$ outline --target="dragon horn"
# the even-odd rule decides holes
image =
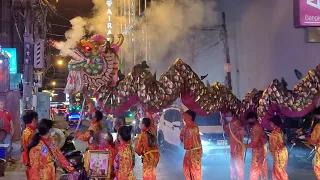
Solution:
[[[110,39],[109,41],[111,46],[111,48],[114,42],[114,35],[113,34],[110,34],[106,36]]]
[[[118,42],[116,44],[120,47],[122,44],[124,40],[124,36],[122,34],[118,34],[118,38],[119,38]]]

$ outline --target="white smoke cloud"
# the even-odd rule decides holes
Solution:
[[[174,0],[176,1],[162,2],[158,2],[152,3],[150,8],[145,11],[146,21],[142,26],[142,27],[147,30],[148,38],[152,43],[152,47],[148,50],[151,55],[150,61],[150,66],[158,71],[162,72],[170,65],[171,65],[176,58],[182,58],[186,63],[191,63],[193,57],[192,46],[192,28],[199,26],[203,23],[205,5],[202,1],[186,0]],[[145,45],[143,43],[141,49],[145,49]]]
[[[92,0],[94,5],[93,10],[93,17],[89,19],[88,18],[88,23],[87,30],[90,32],[92,32],[100,34],[107,34],[107,30],[106,25],[108,21],[107,10],[106,0]]]
[[[146,21],[142,23],[138,29],[130,31],[130,34],[134,34],[134,39],[125,39],[124,43],[121,48],[122,54],[121,58],[126,62],[126,69],[128,70],[132,68],[134,60],[135,58],[135,63],[145,60],[146,54],[149,54],[148,64],[156,71],[164,71],[178,56],[186,62],[190,64],[193,58],[192,45],[192,28],[195,27],[200,26],[212,18],[205,18],[205,15],[213,18],[213,15],[209,14],[212,10],[214,3],[206,4],[201,1],[189,0],[169,0],[171,1],[157,2],[153,1],[150,7],[145,12]],[[61,43],[59,47],[63,55],[67,55],[71,48],[75,47],[76,43],[84,36],[86,31],[97,33],[106,34],[108,30],[106,25],[108,20],[106,0],[93,0],[94,5],[92,18],[85,18],[77,17],[72,20],[71,19],[72,29],[66,32],[66,41]],[[116,35],[122,31],[125,27],[129,25],[129,16],[116,16],[113,13],[112,20],[113,26],[112,33]],[[113,12],[117,12],[116,6],[124,7],[128,11],[128,0],[125,4],[112,4]],[[131,43],[134,41],[134,54]],[[146,36],[149,40],[148,44],[144,39]],[[120,29],[120,24],[123,26]]]
[[[71,22],[72,28],[65,33],[65,36],[67,40],[65,42],[61,42],[57,43],[57,47],[60,51],[60,52],[63,56],[67,56],[71,54],[70,51],[73,47],[74,48],[79,41],[85,34],[85,27],[87,24],[86,20],[84,18],[80,17],[76,17],[69,21]]]

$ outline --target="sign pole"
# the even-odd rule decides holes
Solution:
[[[82,107],[80,113],[80,118],[77,125],[75,133],[76,132],[77,132],[79,128],[82,121],[83,114],[86,100],[85,95],[84,93],[83,97],[84,95],[84,101],[83,99]]]

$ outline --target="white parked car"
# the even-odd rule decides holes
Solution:
[[[224,155],[228,154],[230,148],[228,138],[224,133],[223,128],[220,122],[220,113],[215,113],[208,116],[201,116],[197,115],[195,122],[199,127],[203,149],[203,160],[211,156]],[[175,107],[172,107],[165,110],[160,118],[158,126],[158,142],[161,149],[173,149],[170,147],[174,146],[180,148],[184,147],[180,139],[180,131],[184,124],[183,123],[179,108]]]

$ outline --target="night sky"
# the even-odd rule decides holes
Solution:
[[[57,10],[56,13],[49,11],[47,19],[48,27],[47,38],[52,39],[58,41],[63,41],[65,40],[64,36],[65,32],[71,28],[70,20],[75,17],[79,16],[84,17],[90,17],[92,13],[91,9],[93,8],[92,0],[59,0],[58,4],[55,0],[48,0],[55,8]],[[44,89],[51,89],[52,87],[51,83],[53,81],[57,82],[55,88],[64,88],[65,84],[68,74],[68,70],[66,64],[61,67],[53,68],[49,68],[43,81],[44,85]],[[54,67],[57,59],[63,59],[68,62],[68,57],[59,57],[59,51],[51,47],[50,52],[52,54],[51,61]],[[64,101],[64,96],[62,89],[60,93],[57,89],[58,97],[57,97],[60,101]]]
[[[77,16],[86,17],[90,17],[92,13],[91,9],[92,9],[93,5],[92,0],[61,0],[57,3],[56,4],[56,0],[50,0],[49,2],[54,5],[57,11],[55,15],[54,13],[49,14],[48,19],[49,31],[47,37],[51,39],[58,40],[63,40],[65,31],[66,31],[71,28],[71,24],[67,21]],[[51,34],[57,34],[55,35],[49,35]]]

